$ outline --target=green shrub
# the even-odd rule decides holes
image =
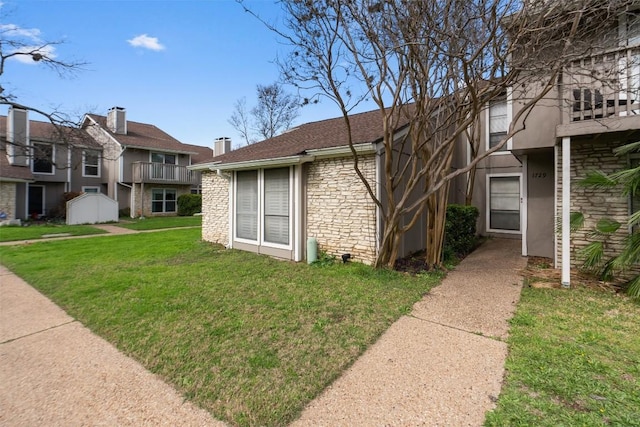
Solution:
[[[197,213],[201,213],[202,201],[202,196],[198,194],[184,194],[179,196],[177,200],[178,206],[178,216],[191,216]]]
[[[473,250],[477,242],[476,229],[476,221],[479,215],[479,210],[473,206],[458,205],[452,204],[447,207],[445,230],[445,239],[443,253],[445,259],[453,257],[464,257]]]

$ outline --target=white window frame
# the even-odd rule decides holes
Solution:
[[[233,202],[232,207],[233,211],[231,216],[233,223],[233,240],[240,243],[261,246],[278,249],[289,250],[293,250],[294,242],[294,189],[295,185],[294,178],[294,168],[290,166],[284,166],[279,168],[287,168],[289,179],[289,214],[288,218],[289,234],[289,243],[285,245],[277,243],[269,242],[265,240],[264,218],[264,205],[265,201],[264,194],[264,173],[265,169],[257,169],[257,176],[258,184],[257,189],[258,193],[257,214],[257,240],[253,240],[237,237],[237,218],[236,214],[237,192],[238,188],[237,183],[237,175],[238,171],[235,171],[233,177]]]
[[[82,176],[86,177],[101,178],[101,160],[102,156],[99,150],[82,150]],[[87,155],[89,152],[97,154],[97,165],[89,164],[86,161]],[[97,174],[94,175],[86,173],[86,166],[97,167]]]
[[[55,175],[55,168],[56,148],[55,144],[46,143],[40,142],[33,142],[32,155],[31,170],[34,174],[47,175]],[[36,146],[38,145],[42,145],[51,147],[51,159],[50,163],[51,167],[51,172],[47,172],[35,171],[36,156],[38,152]]]
[[[87,193],[101,193],[101,190],[99,186],[82,186],[82,192]]]
[[[493,102],[487,102],[485,109],[485,150],[488,151],[491,149],[490,144],[490,122],[491,118],[490,111],[490,104]],[[512,89],[509,87],[504,101],[506,105],[507,134],[508,134],[512,120]],[[512,144],[512,138],[509,138],[504,146],[502,150],[492,153],[491,156],[496,155],[502,155],[511,154]],[[501,102],[496,100],[495,102]]]
[[[177,213],[178,208],[177,203],[178,194],[176,189],[172,188],[151,188],[151,214],[172,213]],[[162,202],[163,210],[161,211],[153,211],[153,207],[154,201],[153,194],[157,191],[163,191],[163,197]],[[167,200],[166,196],[168,191],[175,193],[175,210],[171,211],[167,211],[166,208]]]
[[[520,235],[522,234],[523,226],[523,200],[524,196],[523,179],[522,173],[494,173],[486,175],[485,207],[485,228],[487,232],[494,233],[498,233]],[[520,195],[519,206],[519,220],[520,218],[519,230],[492,229],[491,226],[490,216],[491,212],[491,178],[502,178],[504,177],[518,177],[519,181],[519,191]]]

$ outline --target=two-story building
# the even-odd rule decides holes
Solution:
[[[49,122],[30,120],[26,109],[10,107],[7,116],[0,116],[0,215],[3,220],[64,216],[64,197],[66,193],[96,192],[104,194],[117,201],[121,212],[132,216],[175,215],[177,211],[177,199],[182,193],[201,193],[200,173],[188,170],[186,166],[214,157],[212,148],[182,143],[154,125],[129,121],[123,108],[113,107],[106,116],[91,114],[85,116],[80,127],[58,126]],[[228,148],[230,140],[220,146]]]
[[[64,215],[64,194],[71,192],[102,192],[106,185],[106,180],[102,173],[102,147],[84,130],[66,126],[56,126],[49,122],[30,120],[26,109],[10,107],[7,116],[0,116],[0,215],[6,220],[59,216]]]
[[[213,157],[213,152],[210,148],[182,143],[154,125],[127,120],[125,108],[113,107],[106,116],[86,114],[81,127],[103,147],[103,166],[107,184],[105,194],[117,201],[120,210],[128,213],[131,217],[159,215],[175,215],[177,211],[177,199],[181,194],[196,193],[200,191],[200,173],[186,169],[190,164]]]

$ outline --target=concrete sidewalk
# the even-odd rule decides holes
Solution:
[[[205,411],[184,400],[177,391],[146,370],[137,362],[121,353],[109,343],[94,334],[26,283],[0,265],[0,426],[224,426],[225,424],[215,420]]]
[[[512,316],[520,295],[522,279],[516,271],[526,266],[526,259],[520,256],[521,241],[495,239],[487,242],[468,257],[435,288],[415,305],[410,315],[401,318],[348,370],[318,398],[307,407],[294,426],[479,426],[483,424],[485,412],[493,408],[501,388],[508,345],[502,340],[508,336],[508,321]]]
[[[413,308],[411,314],[401,318],[346,372],[305,409],[295,426],[480,426],[500,392],[507,349],[504,339],[508,333],[508,320],[512,315],[520,294],[522,278],[516,274],[527,262],[520,255],[520,241],[495,239],[489,241],[467,258]],[[0,426],[142,425],[224,426],[204,411],[187,402],[171,387],[87,329],[11,272],[0,265]]]

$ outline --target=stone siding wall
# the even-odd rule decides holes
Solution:
[[[14,182],[0,182],[0,212],[4,212],[6,215],[6,220],[11,220],[15,219],[16,211],[15,213],[16,203],[16,190],[17,184]]]
[[[584,187],[578,184],[583,179],[592,171],[600,170],[608,174],[622,170],[628,165],[626,156],[615,156],[612,149],[622,144],[599,140],[592,140],[585,142],[572,141],[571,154],[571,212],[583,212],[585,219],[585,227],[571,234],[571,263],[573,268],[582,266],[582,261],[577,252],[595,240],[589,235],[598,221],[603,218],[608,218],[626,224],[629,214],[629,198],[621,195],[621,188],[600,188]],[[605,253],[607,257],[618,253],[622,247],[623,241],[628,234],[628,227],[624,224],[616,233],[608,238],[605,244]],[[557,182],[557,223],[561,224],[562,212],[562,154],[559,148],[556,176]],[[561,263],[562,249],[561,237],[558,233],[557,244],[559,268]]]
[[[143,187],[139,184],[133,184],[134,197],[132,209],[132,212],[136,218],[141,215],[149,217],[150,216],[173,216],[177,215],[177,198],[181,195],[190,193],[190,186],[178,185],[150,184],[144,184],[144,193],[141,198],[141,189]],[[152,212],[152,189],[176,189],[176,212],[158,213]]]
[[[315,161],[309,165],[307,180],[307,209],[306,218],[307,236],[316,238],[318,242],[318,249],[332,255],[340,256],[345,253],[350,253],[354,261],[370,264],[376,259],[376,208],[360,179],[354,171],[353,160],[349,158],[334,158]],[[375,155],[359,158],[360,169],[371,184],[375,186]]]
[[[229,182],[230,176],[220,176],[215,172],[202,172],[202,210],[203,214],[202,221],[202,239],[206,241],[227,245],[229,241]]]

